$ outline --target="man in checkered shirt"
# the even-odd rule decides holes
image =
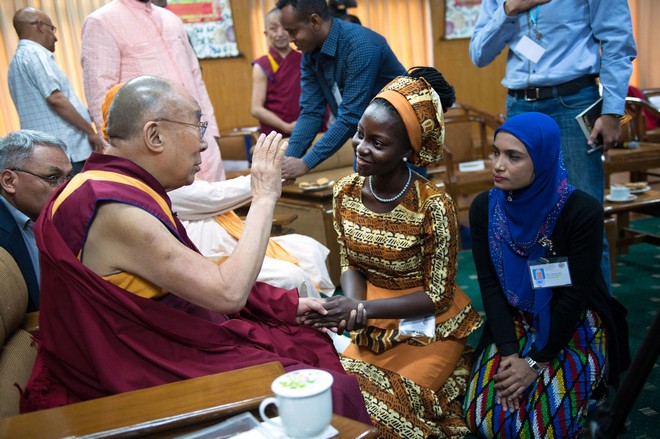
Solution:
[[[55,35],[56,29],[49,17],[41,11],[31,7],[17,10],[13,18],[13,24],[20,40],[15,54],[9,66],[8,75],[8,83],[11,96],[19,116],[21,129],[27,129],[45,132],[62,140],[66,144],[75,174],[79,172],[92,151],[103,151],[104,143],[92,126],[88,110],[76,95],[63,71],[56,65],[53,55],[57,39]]]
[[[276,7],[281,10],[281,23],[303,55],[301,79],[302,93],[300,102],[301,113],[289,140],[289,145],[283,165],[282,178],[294,179],[303,175],[336,152],[355,133],[359,119],[370,101],[380,89],[396,77],[405,74],[405,70],[382,36],[362,26],[331,17],[330,11],[325,0],[279,0]],[[314,146],[309,148],[324,121],[326,105],[330,107],[332,115],[330,128]]]

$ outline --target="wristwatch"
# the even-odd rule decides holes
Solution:
[[[524,358],[526,359],[525,360],[531,369],[538,375],[542,374],[543,369],[537,362],[528,356]]]

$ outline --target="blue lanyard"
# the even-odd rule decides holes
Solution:
[[[538,20],[540,5],[537,5],[534,9],[534,14],[533,16],[531,11],[529,11],[529,15],[533,25],[535,29],[537,28],[537,24]]]
[[[540,5],[537,5],[534,9],[534,13],[533,15],[531,10],[528,11],[530,21],[532,22],[533,27],[535,35],[537,40],[540,40],[542,36],[541,32],[539,32],[538,27],[538,20]]]

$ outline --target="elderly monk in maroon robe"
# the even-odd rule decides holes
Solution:
[[[205,124],[200,122],[201,110],[194,98],[181,87],[160,78],[142,77],[130,81],[119,90],[110,111],[108,129],[111,144],[104,155],[92,154],[82,172],[54,193],[34,228],[40,252],[42,275],[39,353],[29,382],[22,396],[22,411],[42,409],[277,360],[288,370],[313,367],[325,369],[334,375],[333,400],[335,413],[369,423],[369,418],[356,380],[344,372],[328,335],[296,323],[298,318],[310,311],[324,312],[319,299],[298,297],[297,293],[255,282],[266,250],[274,207],[281,193],[281,163],[287,143],[278,147],[282,136],[273,133],[257,142],[252,170],[252,202],[242,236],[234,253],[219,266],[203,257],[191,243],[172,209],[166,191],[192,183],[201,162],[200,153],[207,147],[203,139]]]

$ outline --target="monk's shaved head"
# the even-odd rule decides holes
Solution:
[[[267,28],[268,26],[268,19],[273,15],[278,15],[278,17],[281,13],[280,10],[276,7],[274,7],[274,8],[267,12],[264,18],[264,27]],[[278,19],[279,21],[279,16]]]
[[[107,131],[110,145],[105,151],[106,155],[122,157],[133,162],[155,177],[167,191],[192,183],[202,161],[200,153],[208,147],[201,134],[206,124],[200,124],[201,111],[195,98],[181,85],[161,78],[150,76],[142,76],[130,80],[117,91],[108,113],[108,124]]]
[[[177,94],[170,82],[161,78],[150,76],[142,76],[129,81],[119,89],[109,110],[107,134],[112,142],[112,138],[128,140],[141,133],[142,128],[147,121],[157,118],[168,117],[177,106]]]

